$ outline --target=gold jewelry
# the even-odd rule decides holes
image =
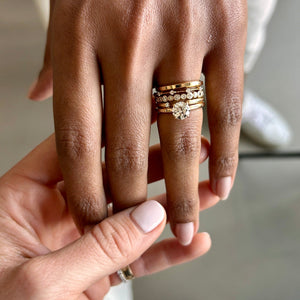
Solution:
[[[122,282],[126,283],[126,282],[135,278],[135,277],[129,265],[124,268],[117,271],[117,273],[119,277],[122,281]]]
[[[190,90],[192,89],[188,88],[185,90],[175,91],[173,90],[170,92],[166,93],[163,95],[162,95],[159,93],[155,93],[154,96],[156,103],[164,103],[173,101],[186,100],[190,100],[194,98],[199,98],[204,97],[203,87],[200,87],[195,90]],[[174,92],[172,93],[171,93],[172,91]]]
[[[190,100],[184,101],[186,103],[190,105],[196,104],[200,102],[201,101],[205,102],[203,97],[200,98],[198,98]],[[157,103],[157,107],[155,108],[169,108],[173,106],[176,102],[172,104],[169,102],[165,102],[167,103]]]
[[[173,85],[160,86],[156,88],[158,92],[159,91],[164,91],[176,89],[186,88],[191,87],[195,87],[203,85],[203,82],[198,80],[197,81],[193,81],[181,83],[171,84]]]
[[[156,110],[160,113],[172,113],[175,118],[181,120],[182,120],[190,116],[190,111],[204,106],[204,99],[203,82],[198,80],[199,81],[193,81],[157,87],[154,91],[153,94],[156,104]]]
[[[159,113],[172,113],[176,120],[177,119],[182,120],[188,118],[190,114],[190,111],[193,110],[200,108],[204,106],[204,100],[200,100],[199,103],[191,105],[189,105],[185,102],[182,101],[180,102],[175,103],[172,108],[156,108]]]

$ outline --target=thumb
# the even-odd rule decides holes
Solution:
[[[33,82],[28,91],[28,98],[35,101],[41,101],[46,99],[52,96],[53,94],[53,84],[52,71],[52,67],[53,66],[44,64],[43,68],[42,69],[39,74],[38,78]]]
[[[55,289],[54,293],[68,293],[74,295],[78,295],[100,279],[115,272],[136,260],[139,257],[152,245],[159,236],[163,230],[166,222],[166,216],[164,208],[157,202],[153,200],[149,200],[134,208],[128,209],[112,216],[106,219],[94,227],[75,242],[59,250],[44,256],[33,259],[31,263],[36,265],[31,269],[36,270],[40,270],[40,274],[34,278],[39,278],[41,292],[45,293],[45,282],[48,290],[50,287]],[[38,264],[39,267],[34,267]]]
[[[55,4],[55,0],[50,0],[50,11],[49,20],[45,50],[44,55],[44,59],[43,66],[41,70],[37,79],[33,82],[28,91],[28,98],[32,100],[39,101],[44,100],[52,96],[53,92],[52,64],[51,61],[51,44],[52,32],[51,34],[52,28],[52,16]]]

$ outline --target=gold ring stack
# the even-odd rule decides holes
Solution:
[[[185,119],[190,116],[190,111],[196,109],[200,108],[204,106],[204,100],[203,81],[192,81],[190,82],[179,83],[171,85],[161,86],[156,88],[153,94],[155,99],[156,105],[156,110],[160,113],[172,113],[175,118],[181,120]]]
[[[117,271],[117,273],[119,277],[122,281],[122,282],[126,283],[129,280],[131,280],[135,278],[135,277],[129,265],[124,268]]]

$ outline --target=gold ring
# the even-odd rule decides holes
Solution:
[[[126,283],[126,282],[135,278],[135,277],[129,265],[117,271],[117,273],[119,277],[122,281],[122,282]]]
[[[200,102],[200,101],[204,101],[204,98],[202,97],[200,98],[198,98],[190,100],[185,101],[185,103],[189,104],[190,105],[196,104]],[[170,108],[171,106],[170,102],[165,102],[167,103],[157,103],[157,108]],[[173,104],[172,104],[173,106],[176,102]]]
[[[185,102],[178,102],[174,104],[172,108],[156,108],[159,113],[172,113],[175,119],[182,120],[183,120],[189,117],[190,115],[190,111],[193,110],[200,108],[204,106],[204,101],[202,100],[198,103],[193,105],[189,105]]]
[[[199,80],[195,81],[192,81],[174,84],[170,85],[160,86],[154,89],[153,94],[156,104],[156,110],[160,113],[172,113],[175,118],[181,120],[188,118],[190,115],[190,111],[196,109],[200,108],[204,106],[204,99],[203,82]]]
[[[173,85],[160,86],[156,88],[159,91],[163,91],[177,89],[192,87],[199,86],[203,85],[203,82],[198,80],[197,81],[193,81],[180,83],[172,84]]]
[[[194,98],[199,98],[204,97],[204,92],[202,87],[197,87],[199,88],[195,89],[188,88],[184,90],[175,91],[173,90],[166,92],[163,94],[159,92],[154,94],[154,98],[156,103],[165,103],[170,101],[189,100],[190,100]]]
[[[196,91],[203,90],[203,87],[198,85],[193,87],[189,87],[178,89],[174,89],[162,91],[157,91],[154,93],[155,95],[156,96],[162,95],[160,96],[167,95],[173,95],[177,93],[181,93],[188,89],[188,90],[193,92]]]

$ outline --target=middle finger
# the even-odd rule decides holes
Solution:
[[[102,65],[105,90],[105,102],[104,106],[105,114],[105,128],[106,142],[105,157],[110,191],[114,204],[114,212],[116,212],[138,204],[146,200],[147,192],[147,182],[148,160],[149,143],[151,119],[151,107],[152,71],[133,69],[133,73],[138,75],[128,74],[129,66],[120,67],[122,62],[113,62],[108,63],[107,57],[106,60]],[[118,72],[110,72],[114,65],[118,64]],[[142,72],[143,76],[139,76]]]

